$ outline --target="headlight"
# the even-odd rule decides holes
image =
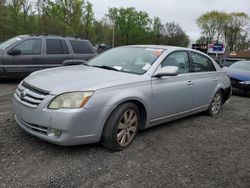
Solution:
[[[89,92],[74,92],[64,93],[55,97],[49,105],[48,108],[53,109],[68,108],[72,109],[79,108],[83,107],[88,101],[93,94],[95,92],[91,91],[87,91]]]
[[[237,82],[240,84],[245,84],[245,82]]]

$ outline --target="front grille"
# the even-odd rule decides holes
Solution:
[[[244,85],[243,85],[238,82],[242,82],[239,80],[231,78],[230,81],[231,79],[231,85],[236,88],[244,88]]]
[[[47,135],[48,129],[47,127],[42,126],[28,123],[18,118],[18,119],[22,124],[23,125],[27,128],[33,131],[40,133],[44,135]]]
[[[38,106],[49,93],[49,92],[35,87],[30,85],[25,82],[21,83],[16,90],[16,95],[23,104],[30,107],[35,108]]]

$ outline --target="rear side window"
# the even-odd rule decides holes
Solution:
[[[41,54],[41,48],[42,40],[40,39],[28,39],[30,40],[26,40],[22,42],[12,49],[16,50],[20,50],[21,51],[21,55],[37,55]]]
[[[216,71],[216,70],[213,64],[209,58],[200,54],[192,52],[190,53],[192,58],[193,62],[194,71],[197,72],[205,72]]]
[[[47,39],[46,42],[46,50],[47,54],[69,54],[69,51],[65,41],[64,40],[56,39]]]
[[[93,50],[92,49],[87,42],[81,41],[70,40],[70,43],[75,54],[93,54]]]

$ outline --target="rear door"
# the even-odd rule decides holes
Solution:
[[[63,39],[56,39],[48,38],[47,40],[46,38],[45,50],[44,63],[46,68],[48,68],[62,66],[62,62],[65,60],[71,59],[72,57],[72,56],[69,51],[68,47],[65,40]]]
[[[194,83],[194,88],[195,92],[194,97],[193,108],[203,107],[204,106],[209,104],[210,102],[219,80],[218,75],[216,69],[210,59],[204,55],[194,52],[190,52],[190,58],[191,56],[193,70],[192,79]]]
[[[89,59],[93,58],[96,54],[95,50],[93,48],[89,42],[82,40],[69,40],[69,42],[72,48],[73,52],[73,59],[89,60]]]
[[[187,111],[191,109],[194,95],[194,89],[190,74],[191,69],[190,68],[189,57],[187,51],[176,51],[167,56],[165,60],[161,64],[161,68],[165,66],[175,66],[179,67],[179,74],[176,76],[167,76],[159,78],[152,77],[152,89],[153,93],[152,98],[152,122],[166,118],[172,115]]]
[[[21,76],[25,76],[29,74],[34,71],[42,69],[44,64],[43,62],[42,45],[43,42],[41,38],[30,38],[32,39],[28,39],[20,41],[20,42],[10,49],[7,50],[4,55],[3,60],[3,64],[8,75],[11,77],[11,76],[16,77]],[[21,54],[19,55],[9,55],[7,52],[11,50],[20,50]]]

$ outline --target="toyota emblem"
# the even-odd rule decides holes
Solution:
[[[23,99],[26,95],[26,93],[24,89],[23,88],[20,92],[20,98]]]

